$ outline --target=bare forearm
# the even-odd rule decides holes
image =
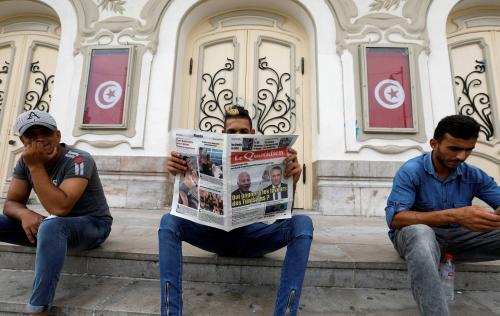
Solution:
[[[457,220],[451,208],[446,210],[425,212],[415,211],[405,211],[397,213],[394,217],[391,224],[391,228],[396,229],[411,225],[420,224],[424,224],[430,226],[440,226],[452,224],[457,223]]]
[[[63,191],[57,187],[51,182],[45,169],[37,167],[32,167],[34,168],[30,168],[30,173],[32,177],[33,186],[40,201],[44,208],[51,214],[62,216],[66,215],[70,211],[72,206],[74,205],[70,204],[68,195]]]
[[[25,214],[32,212],[34,212],[32,210],[28,209],[26,205],[22,203],[14,201],[8,200],[4,203],[3,212],[3,214],[11,218],[21,221],[21,217]]]

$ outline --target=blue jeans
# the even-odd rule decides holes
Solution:
[[[452,228],[432,227],[422,224],[417,224],[404,227],[395,231],[394,246],[402,258],[406,260],[412,291],[421,315],[430,316],[445,316],[450,315],[444,291],[442,287],[438,270],[441,254],[447,252],[454,254],[454,262],[480,262],[500,259],[500,230],[483,233],[471,231],[461,227]]]
[[[10,218],[4,215],[0,215],[0,241],[19,245],[36,247],[35,272],[32,295],[27,305],[28,313],[35,313],[42,312],[48,310],[53,300],[59,277],[65,258],[68,249],[75,250],[85,250],[94,248],[100,245],[107,237],[111,230],[111,223],[95,217],[90,216],[68,217],[58,217],[45,220],[40,224],[35,245],[30,243],[22,229],[21,222]]]
[[[275,306],[275,315],[283,315],[287,312],[291,315],[296,315],[299,304],[300,295],[308,260],[313,234],[313,226],[310,218],[303,215],[296,215],[289,219],[278,221],[272,224],[257,223],[235,229],[229,232],[195,223],[191,221],[168,214],[162,217],[159,230],[160,279],[161,289],[161,315],[182,315],[182,240],[205,250],[223,256],[252,257],[259,257],[287,246],[286,253],[281,273],[281,279]]]

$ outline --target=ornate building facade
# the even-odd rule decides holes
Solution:
[[[176,128],[192,128],[209,131],[220,131],[224,107],[235,103],[245,106],[252,114],[256,129],[261,133],[296,134],[300,136],[296,146],[304,169],[303,178],[297,190],[296,206],[329,215],[382,215],[394,174],[403,161],[429,150],[428,142],[437,123],[444,116],[457,113],[473,116],[481,125],[480,140],[470,160],[500,181],[500,5],[494,0],[254,0],[2,0],[0,4],[0,175],[3,196],[9,185],[11,169],[23,149],[13,130],[14,118],[22,111],[37,109],[50,112],[57,120],[65,142],[91,152],[96,157],[111,207],[162,208],[171,200],[172,180],[166,173],[164,162],[170,150],[172,130]]]

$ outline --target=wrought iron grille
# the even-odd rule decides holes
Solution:
[[[212,75],[208,73],[204,73],[201,78],[204,82],[208,83],[208,93],[204,93],[200,100],[200,105],[199,103],[200,110],[199,129],[203,131],[218,132],[222,131],[224,124],[225,109],[233,103],[233,98],[234,94],[232,90],[225,86],[227,80],[222,75],[228,72],[232,72],[234,69],[234,60],[227,57],[227,61],[224,65],[224,67],[218,70]]]
[[[49,110],[51,99],[51,88],[53,85],[55,76],[51,75],[47,76],[44,72],[40,70],[39,61],[32,62],[30,71],[35,77],[34,81],[36,90],[31,90],[26,93],[25,100],[24,111],[37,110],[49,112]]]
[[[255,112],[254,121],[257,120],[256,128],[261,134],[270,133],[282,133],[293,132],[294,128],[296,103],[288,93],[284,92],[284,84],[291,80],[291,74],[286,72],[280,74],[274,69],[268,65],[267,57],[263,57],[258,59],[258,65],[259,69],[267,73],[269,77],[265,81],[267,86],[258,90],[257,95],[257,105],[253,104]]]
[[[2,80],[1,76],[0,78],[0,115],[3,110],[3,107],[5,99],[5,90],[1,90],[6,88],[1,85],[4,83],[5,78]],[[9,62],[5,61],[4,60],[5,65],[2,66],[0,70],[0,76],[4,75],[6,77],[7,73],[8,75],[9,67]]]
[[[484,92],[479,92],[474,95],[472,90],[477,90],[483,83],[481,79],[476,77],[486,72],[486,65],[485,61],[481,61],[475,60],[476,64],[474,68],[475,70],[470,72],[465,78],[461,76],[455,76],[455,84],[462,87],[461,91],[462,95],[458,97],[457,104],[459,114],[470,116],[477,120],[481,127],[479,132],[483,133],[488,141],[492,139],[494,135],[493,115],[492,115],[490,98],[488,94]]]

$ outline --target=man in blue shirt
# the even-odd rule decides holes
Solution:
[[[455,261],[484,261],[500,259],[500,216],[483,207],[472,205],[473,198],[477,197],[496,210],[500,205],[500,188],[493,179],[480,169],[464,162],[474,149],[481,126],[471,117],[460,115],[453,115],[443,118],[438,124],[430,143],[433,151],[407,161],[400,169],[394,178],[392,191],[387,201],[386,217],[389,228],[389,236],[400,256],[406,260],[414,298],[422,315],[449,315],[448,308],[444,291],[441,285],[438,269],[441,254],[446,252],[453,253]]]

